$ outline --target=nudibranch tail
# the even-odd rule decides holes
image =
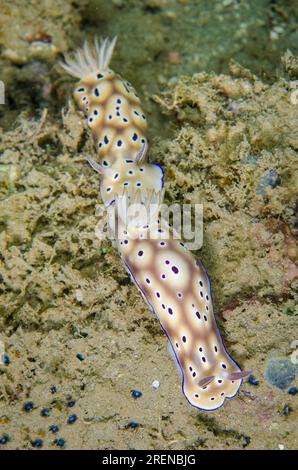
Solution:
[[[213,312],[210,285],[208,276],[201,262],[185,249],[180,242],[171,238],[161,238],[166,230],[165,223],[161,220],[156,218],[149,226],[138,227],[126,226],[118,245],[125,266],[150,308],[157,317],[170,342],[177,364],[181,370],[183,391],[189,403],[200,409],[210,411],[221,407],[226,398],[232,398],[237,392],[245,375],[228,354],[224,346],[216,324]]]
[[[108,208],[108,220],[117,242],[122,261],[152,312],[156,315],[169,340],[177,368],[181,371],[183,393],[191,405],[203,410],[213,410],[219,408],[227,398],[234,397],[248,371],[243,372],[228,354],[223,344],[213,312],[210,283],[205,267],[177,239],[177,235],[161,217],[159,209],[163,199],[164,176],[161,166],[148,162],[148,142],[146,136],[147,122],[138,96],[132,85],[108,68],[116,41],[115,37],[110,41],[106,39],[92,46],[87,43],[72,56],[67,56],[62,67],[69,73],[79,79],[74,92],[74,97],[79,107],[85,114],[96,145],[98,161],[88,157],[88,161],[101,178],[100,191],[103,201]]]

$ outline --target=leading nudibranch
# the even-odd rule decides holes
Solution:
[[[97,146],[99,162],[89,159],[89,163],[101,176],[101,195],[110,215],[116,215],[117,234],[116,239],[122,261],[145,300],[158,319],[169,340],[176,364],[181,372],[183,392],[191,405],[203,410],[214,410],[221,406],[226,398],[234,397],[248,372],[243,372],[225,350],[213,313],[210,284],[206,271],[201,263],[174,238],[172,231],[166,238],[162,233],[169,233],[165,221],[158,219],[158,211],[151,212],[145,223],[137,223],[133,218],[129,219],[122,203],[123,198],[131,206],[137,201],[147,209],[154,203],[158,207],[162,200],[163,190],[163,173],[159,165],[148,162],[146,132],[147,122],[139,98],[131,84],[124,80],[108,67],[116,41],[115,37],[110,43],[106,38],[99,44],[95,41],[94,47],[87,44],[76,52],[73,58],[67,56],[62,65],[67,72],[80,80],[75,89],[74,97],[80,109],[85,112]]]

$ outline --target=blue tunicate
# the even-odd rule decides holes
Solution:
[[[58,438],[60,439],[55,439],[54,443],[58,446],[61,447],[63,447],[65,444],[65,440],[62,438]]]
[[[255,385],[255,386],[259,385],[259,380],[256,379],[254,375],[250,375],[248,379],[248,381],[251,385]]]
[[[67,421],[68,424],[72,424],[78,419],[76,415],[75,414],[70,416],[69,417]]]
[[[142,396],[142,392],[141,392],[137,390],[133,390],[132,389],[131,394],[133,398],[138,398]]]
[[[43,408],[41,411],[41,416],[46,417],[48,417],[50,414],[50,410],[47,408]]]
[[[83,361],[85,358],[83,354],[79,353],[75,356],[81,361]]]
[[[244,441],[245,441],[243,445],[243,448],[247,447],[251,442],[251,438],[249,436],[243,435]]]
[[[9,436],[5,434],[6,435],[3,435],[0,439],[0,445],[5,445],[9,440]]]
[[[287,389],[291,383],[295,378],[298,371],[298,367],[289,360],[287,359],[273,359],[269,361],[265,375],[267,381],[271,384],[277,387],[282,390]]]
[[[2,361],[4,365],[8,366],[10,364],[10,360],[8,355],[3,355],[2,357]]]
[[[29,412],[33,409],[34,405],[33,402],[28,402],[24,404],[23,409],[25,412]]]
[[[283,414],[284,416],[288,416],[293,410],[288,404],[286,404],[283,409]]]
[[[31,444],[33,447],[40,448],[43,446],[43,441],[40,439],[36,439],[33,441],[31,441]]]
[[[291,387],[288,391],[289,394],[294,396],[295,395],[298,393],[298,391],[297,387]]]
[[[260,179],[256,189],[256,194],[258,195],[265,196],[267,192],[267,189],[272,188],[272,189],[279,185],[281,181],[280,177],[277,172],[276,170],[270,170],[264,174]]]
[[[55,434],[56,433],[59,431],[59,427],[56,425],[51,425],[49,429],[49,430]]]
[[[72,407],[75,406],[76,402],[74,401],[70,401],[67,403],[68,407]]]
[[[130,428],[134,429],[138,427],[139,425],[139,423],[135,422],[130,422],[127,426]]]

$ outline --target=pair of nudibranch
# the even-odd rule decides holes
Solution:
[[[203,266],[167,229],[165,221],[160,219],[157,211],[149,210],[149,206],[158,208],[163,196],[163,172],[159,165],[148,162],[148,145],[145,133],[147,124],[138,96],[132,85],[110,69],[109,64],[116,41],[115,37],[112,41],[105,39],[99,45],[96,40],[94,46],[86,44],[72,56],[66,56],[65,62],[61,64],[68,73],[79,79],[74,92],[74,97],[80,109],[84,111],[93,134],[97,149],[98,161],[88,160],[101,177],[100,194],[110,214],[116,218],[116,224],[111,224],[116,235],[117,245],[122,261],[145,300],[158,319],[169,340],[172,354],[181,373],[183,392],[191,405],[204,410],[213,410],[221,406],[225,399],[235,396],[247,372],[243,372],[227,353],[224,346],[214,318],[209,279]],[[137,202],[151,214],[139,224],[127,216],[127,207]]]

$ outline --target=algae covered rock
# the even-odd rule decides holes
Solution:
[[[79,6],[83,6],[85,2],[81,0],[76,4],[66,1],[57,1],[53,2],[49,0],[41,2],[37,0],[31,0],[27,2],[25,9],[23,0],[16,0],[12,2],[5,0],[1,0],[1,6],[0,29],[0,46],[2,46],[2,51],[1,56],[6,59],[15,64],[24,64],[32,60],[40,60],[53,61],[57,55],[67,49],[67,37],[73,28],[78,27],[81,20],[79,12]]]
[[[297,323],[292,315],[297,304],[297,192],[298,108],[293,96],[293,82],[284,76],[271,84],[264,83],[248,70],[233,61],[230,65],[230,75],[221,75],[202,73],[172,81],[168,89],[155,98],[175,127],[173,139],[158,143],[153,157],[161,160],[166,169],[166,199],[171,202],[202,203],[204,208],[204,242],[200,254],[209,272],[216,308],[220,315],[230,349],[235,357],[260,379],[260,385],[256,391],[248,383],[243,391],[244,403],[238,405],[245,415],[246,424],[236,429],[245,429],[246,435],[253,436],[252,440],[263,440],[262,426],[277,421],[279,415],[290,417],[293,411],[282,395],[296,378],[297,366],[293,358],[298,332]],[[259,425],[258,430],[248,432],[253,412]],[[209,423],[216,428],[222,424],[222,417]]]
[[[161,105],[165,113],[170,114],[176,120],[177,130],[174,140],[161,143],[157,155],[166,167],[168,200],[202,203],[204,207],[205,235],[203,251],[206,260],[213,272],[221,304],[241,293],[271,296],[290,296],[297,276],[294,267],[297,254],[294,247],[296,232],[296,218],[298,123],[297,107],[292,103],[290,82],[283,78],[271,85],[263,83],[247,70],[232,61],[230,75],[219,75],[202,73],[189,77],[184,77],[176,82],[163,94],[155,98]]]

